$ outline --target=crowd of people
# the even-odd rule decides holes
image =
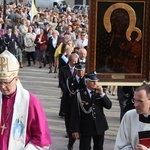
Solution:
[[[15,143],[17,147],[25,147],[26,150],[31,149],[48,149],[51,143],[51,138],[47,123],[46,118],[39,100],[33,94],[26,91],[22,86],[18,85],[18,69],[23,67],[23,58],[27,59],[27,68],[38,63],[39,70],[49,64],[49,73],[58,73],[58,83],[61,90],[61,99],[59,115],[65,117],[66,136],[68,139],[67,149],[72,150],[76,139],[80,139],[79,150],[91,150],[91,139],[93,139],[93,150],[103,150],[105,132],[108,128],[107,120],[104,113],[104,109],[111,109],[112,105],[111,101],[107,96],[106,90],[104,86],[98,86],[98,80],[97,73],[94,71],[86,74],[86,69],[88,45],[88,26],[89,22],[88,17],[88,12],[84,11],[80,11],[76,12],[66,7],[58,6],[51,9],[45,9],[37,8],[38,13],[34,17],[32,21],[30,15],[31,5],[18,3],[14,2],[14,3],[7,4],[6,14],[3,14],[3,5],[0,6],[0,58],[9,60],[4,67],[4,61],[0,62],[1,71],[0,82],[0,87],[2,100],[1,111],[4,117],[1,117],[0,128],[1,132],[0,141],[2,148],[6,150]],[[148,147],[138,143],[138,131],[146,131],[149,127],[149,121],[148,119],[150,102],[149,101],[149,85],[145,85],[136,89],[129,87],[119,87],[113,86],[108,87],[108,91],[114,96],[116,95],[116,91],[118,90],[118,98],[120,103],[121,111],[120,119],[121,125],[117,137],[115,148],[115,150],[134,150],[147,150]],[[17,117],[15,109],[16,104],[21,93],[24,97],[23,100],[26,107],[22,107],[20,103],[19,105],[22,109],[19,115],[24,112],[24,116]],[[133,101],[132,108],[124,108],[126,101],[122,104],[121,102],[123,99]],[[131,127],[135,125],[132,124],[132,116],[139,125],[136,129],[136,134]],[[22,132],[17,133],[17,125],[19,125],[20,129],[24,128],[27,131],[24,137]],[[19,139],[23,138],[24,143],[18,144]],[[12,69],[12,75],[6,68]],[[147,124],[141,128],[141,122]],[[136,110],[125,113],[129,110],[135,108]],[[10,109],[7,109],[6,105],[10,105]],[[38,115],[38,118],[35,122],[34,118]],[[139,113],[140,120],[136,119]],[[148,121],[143,121],[145,116]],[[130,138],[129,133],[133,133]],[[16,129],[11,127],[15,125]],[[11,63],[15,60],[15,64]],[[145,108],[141,108],[142,104]],[[13,68],[16,68],[15,72]],[[3,137],[9,137],[7,139]],[[38,103],[38,108],[36,107]],[[130,119],[128,123],[128,118]]]
[[[1,59],[0,66],[1,64],[0,71],[0,126],[0,150],[17,150],[21,149],[28,150],[35,150],[39,149],[48,150],[52,142],[51,137],[51,136],[46,116],[43,109],[40,101],[35,95],[23,88],[23,87],[20,82],[18,75],[19,71],[19,63],[17,59],[12,53],[7,50],[6,50],[0,54],[0,61]]]
[[[53,73],[53,66],[54,68],[54,72],[57,73],[58,63],[59,59],[59,55],[61,52],[61,47],[65,42],[66,46],[65,50],[70,51],[70,53],[74,52],[78,53],[78,50],[83,47],[87,49],[88,45],[88,12],[84,11],[75,12],[70,9],[65,8],[58,6],[51,9],[45,9],[37,8],[38,13],[34,17],[32,21],[30,15],[31,5],[27,4],[22,4],[14,2],[6,5],[7,7],[5,16],[3,13],[3,5],[0,6],[0,31],[1,35],[0,38],[1,48],[0,46],[1,52],[7,49],[13,53],[17,58],[20,64],[20,67],[23,67],[23,57],[26,57],[28,62],[27,67],[31,66],[31,58],[33,62],[33,65],[38,62],[40,68],[45,67],[48,62],[49,66],[49,73]],[[68,35],[67,39],[65,40],[65,35]],[[69,43],[73,43],[70,46]],[[56,49],[59,47],[59,50]],[[57,51],[57,54],[54,52]]]

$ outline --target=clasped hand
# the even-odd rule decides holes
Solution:
[[[79,139],[79,133],[78,132],[74,132],[73,134],[72,132],[72,137],[75,139]]]
[[[147,150],[149,149],[145,146],[141,144],[138,144],[135,148],[135,150]]]

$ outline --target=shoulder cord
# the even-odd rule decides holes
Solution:
[[[66,82],[67,88],[72,95],[75,95],[77,91],[77,90],[74,92],[71,91],[69,85],[69,83],[68,78]]]
[[[77,93],[77,97],[78,107],[80,105],[81,108],[84,113],[89,114],[92,112],[92,107],[90,107],[88,111],[86,110],[85,109],[83,106],[81,99],[80,92]],[[80,109],[79,108],[79,110],[80,110]]]

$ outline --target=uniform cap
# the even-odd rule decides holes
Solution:
[[[78,70],[84,70],[86,66],[86,64],[84,63],[76,63],[75,65],[75,69]]]
[[[97,76],[97,74],[94,70],[94,72],[88,73],[85,75],[85,80],[94,81],[98,81],[99,80]]]

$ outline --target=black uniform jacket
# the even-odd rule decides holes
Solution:
[[[59,71],[59,85],[63,92],[67,89],[66,82],[67,78],[71,76],[72,76],[72,74],[70,70],[68,63],[66,66],[60,68]]]
[[[71,119],[71,128],[73,132],[78,132],[81,134],[91,136],[99,135],[108,129],[108,126],[106,118],[104,114],[103,108],[110,109],[112,105],[112,103],[108,97],[106,95],[103,97],[100,96],[99,93],[95,93],[93,101],[90,97],[88,92],[86,88],[80,90],[81,101],[83,106],[87,112],[90,108],[91,106],[92,110],[89,114],[87,114],[82,110],[80,105],[78,102],[77,98],[77,94],[76,93],[73,109]]]
[[[70,93],[74,95],[77,91],[78,89],[82,89],[86,87],[85,85],[84,78],[83,76],[80,81],[79,83],[76,79],[76,75],[72,76],[67,79],[67,88]]]
[[[67,88],[63,93],[62,99],[64,103],[65,107],[64,110],[65,108],[65,112],[71,113],[69,115],[71,118],[72,107],[73,109],[74,97],[75,95],[78,90],[81,89],[85,88],[86,86],[85,87],[84,76],[78,84],[78,81],[76,80],[76,76],[75,78],[76,75],[70,77],[69,77],[66,82]]]

